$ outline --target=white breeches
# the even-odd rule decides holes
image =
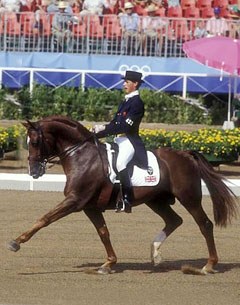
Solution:
[[[119,153],[117,159],[116,165],[117,169],[119,172],[125,169],[127,165],[132,159],[135,152],[133,145],[131,143],[127,137],[116,137],[114,140],[115,144],[116,142],[119,148]]]

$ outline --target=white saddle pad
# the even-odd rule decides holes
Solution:
[[[136,166],[133,167],[133,173],[131,179],[132,185],[135,186],[154,186],[158,184],[160,179],[160,173],[159,166],[157,160],[155,156],[152,152],[148,151],[147,150],[148,162],[148,169],[146,170],[140,168]],[[118,183],[119,181],[120,180],[116,180],[116,173],[114,170],[112,166],[113,152],[115,152],[111,149],[111,145],[109,143],[105,143],[106,145],[107,154],[109,163],[109,178],[112,183]]]

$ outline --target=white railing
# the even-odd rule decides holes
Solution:
[[[59,85],[55,85],[49,81],[50,80],[45,79],[45,84],[57,88],[65,85],[72,82],[73,78],[80,76],[80,86],[83,91],[86,88],[85,81],[87,75],[100,75],[104,74],[107,75],[111,75],[115,74],[120,76],[122,75],[121,71],[95,70],[89,70],[67,69],[61,69],[39,68],[13,68],[7,67],[5,68],[0,68],[0,90],[2,86],[3,73],[7,73],[13,71],[23,71],[29,73],[29,83],[30,93],[32,93],[34,84],[38,83],[36,81],[36,76],[41,75],[41,72],[49,72],[58,74],[63,73],[75,74],[67,80],[63,83]],[[204,73],[184,73],[162,72],[149,72],[144,74],[145,79],[144,79],[146,86],[157,91],[165,91],[175,82],[182,81],[182,87],[181,94],[183,99],[187,99],[188,85],[188,80],[195,78],[218,77],[219,79],[219,73],[209,75]],[[160,77],[173,76],[175,79],[170,82],[162,87],[156,88],[148,80],[148,76],[158,76]],[[107,89],[105,85],[101,86],[107,90],[115,89],[113,85]],[[120,83],[116,82],[116,87]],[[209,90],[205,88],[205,93]],[[194,82],[197,83],[197,80]]]

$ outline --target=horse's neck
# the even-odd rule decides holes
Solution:
[[[58,122],[51,122],[53,123],[48,126],[49,131],[52,135],[56,141],[56,144],[59,151],[60,152],[76,144],[85,140],[86,136],[86,132],[81,132],[78,127],[78,126],[71,125],[67,125],[61,122],[57,121]]]

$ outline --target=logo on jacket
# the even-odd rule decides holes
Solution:
[[[134,122],[129,118],[127,118],[126,121],[127,124],[131,126],[132,126]]]

